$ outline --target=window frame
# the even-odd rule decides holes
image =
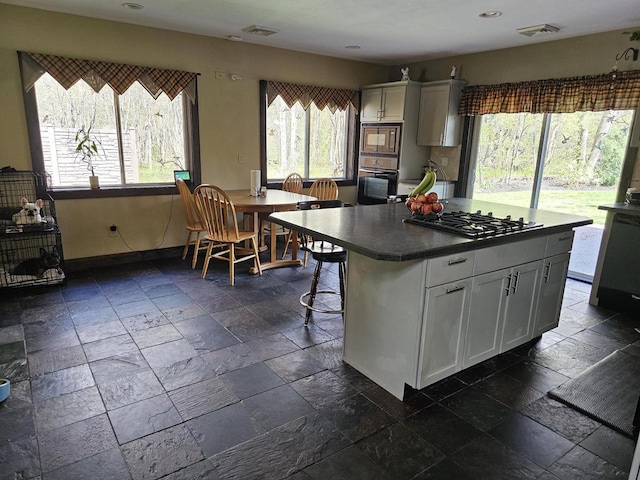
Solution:
[[[334,180],[338,186],[355,186],[357,183],[357,147],[359,143],[359,113],[352,105],[349,109],[354,109],[353,114],[349,115],[348,122],[347,149],[345,165],[346,171],[345,178]],[[267,139],[266,135],[267,125],[267,81],[261,79],[260,84],[260,153],[261,178],[262,184],[270,188],[280,188],[282,184],[282,180],[268,180],[267,175]],[[308,188],[313,184],[315,180],[303,178],[303,187]],[[307,159],[309,146],[307,141],[305,148],[307,151]],[[307,122],[306,129],[309,126]]]
[[[178,193],[176,185],[168,183],[164,184],[155,184],[115,185],[102,186],[98,189],[77,186],[69,187],[53,187],[51,193],[58,199],[108,198],[113,197],[143,196],[152,195],[174,195]],[[200,140],[199,127],[198,88],[196,79],[195,88],[195,102],[185,101],[186,108],[185,123],[185,150],[189,157],[189,164],[193,185],[201,184]],[[42,147],[41,132],[39,122],[36,92],[36,86],[27,91],[22,89],[32,167],[34,171],[46,171]],[[19,57],[20,70],[22,76],[22,61]],[[18,52],[20,58],[22,52]],[[117,93],[113,93],[118,97]]]

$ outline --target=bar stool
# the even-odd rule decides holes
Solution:
[[[316,266],[314,272],[310,291],[303,293],[300,297],[300,304],[304,306],[306,310],[304,326],[308,325],[312,311],[331,314],[344,314],[344,305],[347,251],[342,247],[323,240],[316,240],[306,235],[301,235],[301,250],[310,253],[316,262]],[[328,289],[317,290],[322,268],[324,263],[338,263],[339,283],[339,291]],[[298,202],[298,209],[302,210],[343,207],[343,201],[338,200],[317,200],[319,201]],[[341,308],[339,310],[333,309],[326,309],[315,307],[314,303],[318,294],[326,294],[339,295]]]

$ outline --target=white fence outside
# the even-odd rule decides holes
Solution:
[[[78,130],[41,125],[41,135],[45,169],[52,177],[53,186],[88,186],[90,171],[77,155],[75,150],[77,143],[75,139]],[[99,154],[93,158],[94,173],[98,176],[101,185],[116,185],[125,183],[121,178],[120,163],[118,151],[117,133],[112,130],[91,130],[99,141],[98,150]],[[139,183],[138,159],[135,129],[123,130],[123,148],[126,183]]]

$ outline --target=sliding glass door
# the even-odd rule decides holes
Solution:
[[[475,167],[472,171],[472,186],[473,198],[529,208],[531,202],[543,115],[524,113],[516,114],[491,114],[480,117],[477,132]]]
[[[587,281],[592,280],[606,213],[596,207],[614,202],[633,117],[633,110],[582,112],[558,114],[495,114],[478,117],[476,126],[475,159],[469,186],[473,198],[502,203],[587,216],[595,220],[593,225],[577,229],[570,267],[570,276]]]

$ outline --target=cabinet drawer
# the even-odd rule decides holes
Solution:
[[[475,255],[475,251],[467,252],[429,259],[427,267],[427,277],[426,286],[430,287],[470,277],[473,275]]]
[[[477,250],[476,255],[474,275],[477,275],[538,260],[544,257],[547,240],[546,236],[515,242]]]
[[[559,234],[549,235],[547,238],[546,248],[545,253],[545,257],[553,256],[565,253],[571,251],[574,235],[574,231],[570,230]]]

